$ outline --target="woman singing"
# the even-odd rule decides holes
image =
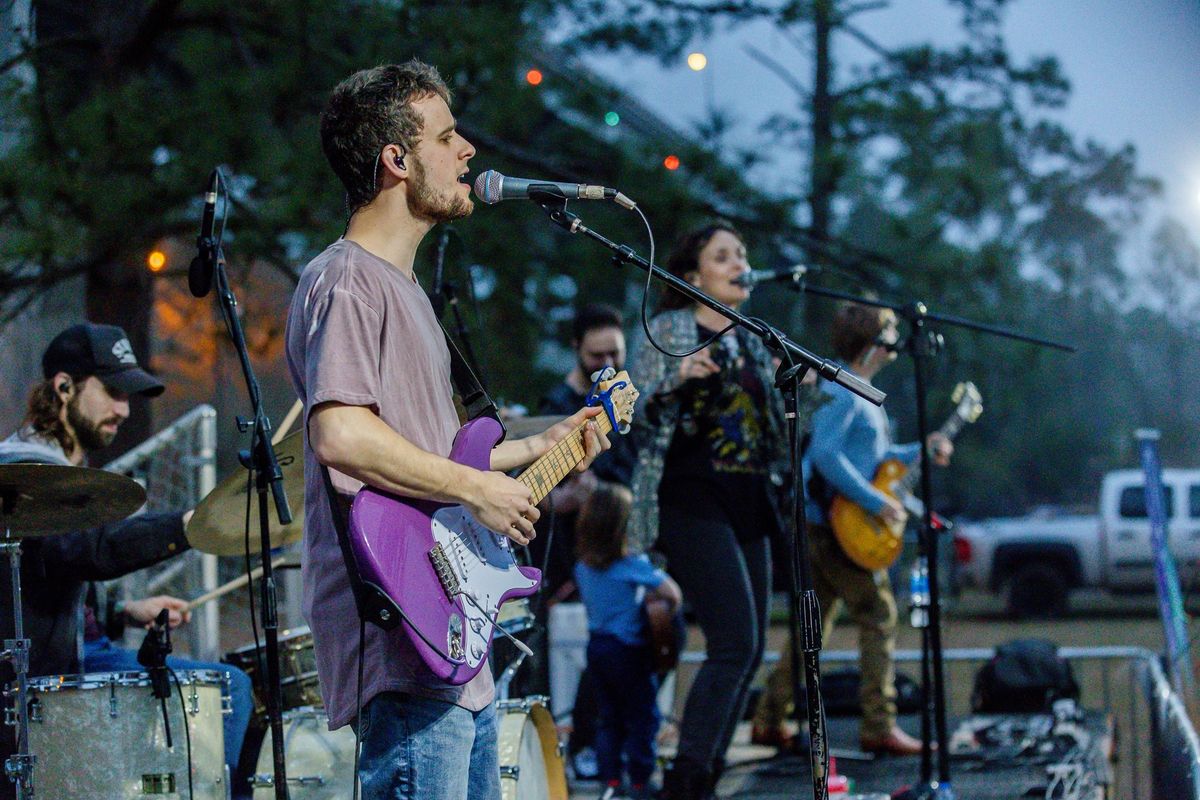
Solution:
[[[779,498],[773,478],[787,472],[787,447],[782,402],[773,386],[774,364],[763,343],[739,328],[724,333],[712,345],[685,357],[669,357],[643,340],[632,370],[642,387],[642,410],[635,416],[640,448],[632,483],[636,500],[629,524],[630,550],[636,552],[655,546],[664,554],[705,635],[707,657],[690,690],[681,722],[678,754],[664,776],[663,796],[675,800],[710,797],[724,766],[724,756],[747,703],[747,692],[763,653],[771,585],[770,534],[780,529]],[[667,263],[671,273],[735,309],[749,297],[749,290],[735,281],[750,269],[741,235],[727,223],[718,222],[683,236]],[[670,353],[685,353],[725,329],[731,322],[708,307],[690,303],[681,293],[669,290],[662,303],[663,311],[648,323],[655,342]]]

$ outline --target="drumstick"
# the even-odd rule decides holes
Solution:
[[[277,428],[271,440],[272,445],[277,445],[285,437],[303,408],[303,402],[297,399],[286,415],[283,421]]]
[[[192,610],[212,600],[216,599],[245,585],[251,580],[256,579],[262,575],[263,567],[259,566],[248,575],[244,574],[215,589],[196,598],[188,603],[186,610]],[[272,568],[277,568],[286,561],[286,557],[281,556],[271,562]]]

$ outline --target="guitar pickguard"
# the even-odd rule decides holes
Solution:
[[[494,627],[494,619],[505,596],[515,591],[531,589],[537,584],[520,572],[508,540],[481,525],[461,506],[448,506],[438,510],[431,519],[431,530],[444,558],[444,562],[452,572],[460,594],[450,599],[459,601],[465,620],[463,632],[465,636],[464,653],[468,666],[475,668],[486,658]],[[470,595],[474,603],[462,595]]]

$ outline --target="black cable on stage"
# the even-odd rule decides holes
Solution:
[[[259,679],[259,684],[265,688],[266,680],[266,670],[262,669],[262,648],[258,630],[251,562],[250,537],[252,496],[253,492],[254,470],[247,468],[247,483],[246,504],[244,526],[244,566],[247,577],[247,588],[249,604],[249,613],[254,643],[254,667]],[[271,557],[268,552],[266,558]]]
[[[193,782],[193,758],[192,749],[186,704],[178,676],[172,668],[166,667],[175,683],[181,706],[181,713],[186,745],[188,781],[189,800],[195,800]],[[222,752],[222,761],[225,756]]]
[[[362,696],[364,677],[365,645],[366,619],[360,615],[357,675],[356,702],[356,722],[354,726],[355,736],[354,764],[353,771],[353,800],[359,800],[359,779],[360,757],[362,741]]]

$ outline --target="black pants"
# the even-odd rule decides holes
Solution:
[[[622,780],[622,755],[627,766],[631,785],[645,787],[654,769],[656,752],[655,741],[660,721],[656,700],[658,685],[648,645],[630,645],[609,634],[593,633],[588,644],[588,672],[592,674],[598,710],[595,746],[601,782],[611,785]]]
[[[668,571],[675,577],[695,615],[706,639],[706,658],[688,694],[680,726],[679,757],[707,767],[723,759],[746,707],[750,684],[763,657],[771,588],[771,559],[767,535],[739,538],[727,512],[713,513],[713,504],[705,503],[702,514],[698,504],[663,503],[660,508],[660,534],[657,546],[668,559]]]

